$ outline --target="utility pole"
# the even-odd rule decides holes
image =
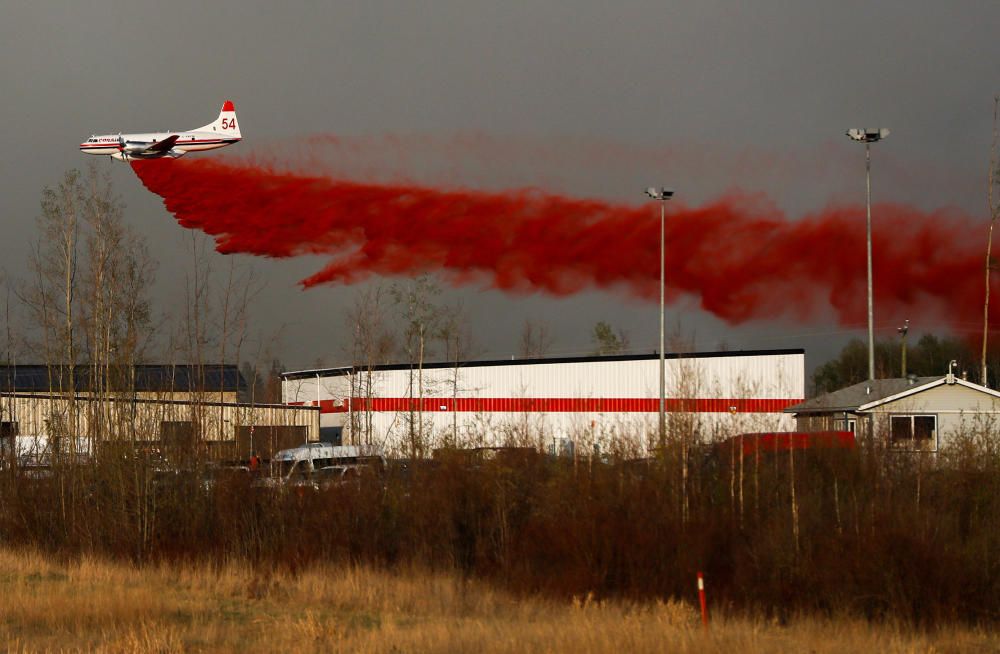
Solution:
[[[908,325],[909,321],[905,319],[904,326],[897,328],[898,333],[901,335],[901,374],[902,378],[906,378],[907,374],[907,343]]]
[[[995,205],[993,193],[997,177],[997,148],[998,134],[997,127],[998,107],[1000,107],[1000,95],[996,95],[994,99],[993,127],[988,179],[987,200],[990,219],[988,234],[988,242],[986,251],[985,272],[984,325],[983,333],[981,367],[981,385],[988,386],[987,363],[987,352],[989,315],[988,311],[990,295],[991,272],[994,266],[991,256],[992,240],[994,228],[1000,213],[1000,206]]]

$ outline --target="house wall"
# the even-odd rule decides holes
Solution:
[[[937,448],[944,447],[959,433],[996,424],[1000,418],[1000,399],[981,391],[956,384],[944,384],[882,405],[871,411],[877,434],[886,435],[891,415],[934,415],[937,419]]]

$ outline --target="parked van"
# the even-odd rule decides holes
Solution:
[[[359,446],[341,446],[320,442],[307,444],[277,452],[270,462],[270,478],[280,484],[311,479],[315,471],[336,466],[347,466],[353,468],[363,466],[377,475],[384,471],[385,461],[381,456],[364,456]]]

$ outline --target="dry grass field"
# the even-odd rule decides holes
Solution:
[[[87,558],[63,564],[38,553],[0,550],[0,645],[6,651],[171,652],[175,651],[386,652],[705,652],[959,652],[1000,651],[997,635],[972,629],[951,628],[930,633],[915,633],[898,627],[847,620],[829,621],[802,619],[783,626],[736,618],[714,620],[708,633],[703,633],[693,608],[679,602],[636,604],[582,600],[562,603],[538,598],[521,599],[453,576],[421,572],[390,573],[361,568],[347,569],[315,567],[294,574],[252,570],[245,566],[168,565],[139,568]]]

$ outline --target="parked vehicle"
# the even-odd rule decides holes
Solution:
[[[303,487],[323,487],[328,488],[336,484],[349,481],[363,474],[381,474],[385,466],[383,458],[378,456],[364,456],[358,446],[337,446],[327,443],[309,443],[302,446],[278,451],[270,461],[269,476],[261,481],[259,485],[272,486],[287,485]]]
[[[270,462],[270,475],[284,481],[309,475],[314,471],[334,464],[345,459],[356,459],[360,454],[360,449],[355,446],[336,446],[329,443],[308,443],[301,446],[279,451],[272,458]]]

